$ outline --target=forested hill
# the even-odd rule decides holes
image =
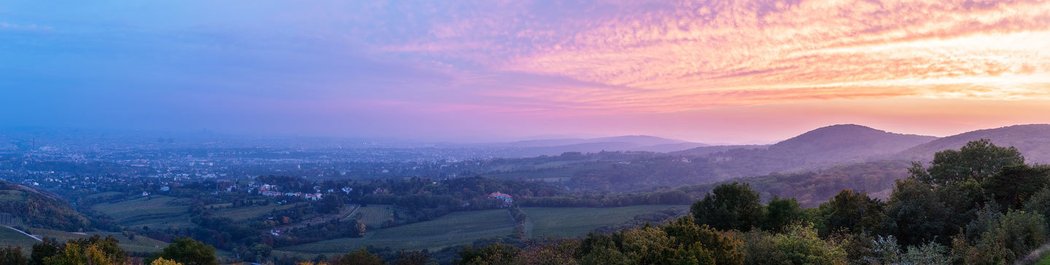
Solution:
[[[898,134],[875,129],[859,125],[848,124],[846,125],[835,125],[816,129],[770,146],[769,151],[778,156],[787,157],[792,157],[809,162],[818,162],[860,160],[901,152],[909,148],[935,140],[935,137],[929,136]]]
[[[21,225],[40,228],[58,229],[66,231],[79,231],[89,227],[89,220],[72,208],[67,202],[55,195],[17,184],[0,181],[0,216],[4,216],[2,225],[10,225],[17,226]]]
[[[974,131],[938,139],[909,149],[902,153],[900,157],[915,160],[927,160],[932,159],[934,153],[942,150],[957,149],[972,141],[987,139],[998,146],[1012,146],[1018,149],[1030,163],[1050,164],[1050,124],[1035,124],[1033,125],[1019,125],[999,128]]]

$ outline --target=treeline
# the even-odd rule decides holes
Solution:
[[[517,200],[516,203],[524,207],[617,207],[639,205],[684,205],[692,203],[695,199],[682,190],[671,190],[669,191],[658,191],[643,193],[628,193],[624,194],[606,193],[585,193],[568,196],[532,197],[528,197]]]
[[[888,198],[897,180],[907,177],[910,163],[906,161],[879,161],[853,164],[828,168],[817,171],[793,173],[775,173],[764,176],[742,178],[732,181],[747,183],[765,198],[779,197],[784,198],[794,198],[804,207],[816,207],[832,198],[841,190],[848,189],[867,193],[873,197]],[[685,187],[678,189],[698,198],[709,192],[715,187],[723,183],[709,184]]]
[[[0,248],[0,264],[9,265],[113,265],[136,264],[167,265],[218,265],[219,261],[214,248],[189,238],[179,238],[175,240],[160,252],[152,254],[146,257],[133,257],[120,248],[118,240],[112,237],[103,238],[97,235],[87,238],[75,239],[62,243],[49,238],[40,243],[33,245],[29,256],[24,256],[20,247],[10,247]]]
[[[1046,243],[1050,229],[1046,220],[1050,212],[1050,167],[1026,165],[1017,149],[998,147],[987,141],[975,141],[960,149],[938,152],[930,166],[914,164],[908,177],[897,181],[888,201],[883,201],[852,190],[844,190],[816,208],[802,208],[796,200],[775,198],[763,204],[758,193],[749,184],[733,183],[720,185],[691,207],[691,215],[665,225],[627,229],[607,234],[592,234],[583,239],[521,245],[496,244],[461,250],[455,263],[462,264],[931,264],[1009,264],[1025,258],[1033,250]]]

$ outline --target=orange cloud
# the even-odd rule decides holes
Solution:
[[[577,109],[615,109],[665,112],[690,110],[707,106],[774,103],[780,101],[900,97],[994,99],[1034,98],[1050,99],[1046,90],[1050,81],[1050,4],[1043,1],[850,1],[816,0],[810,1],[680,1],[669,7],[645,9],[643,4],[613,7],[640,11],[624,11],[608,16],[561,21],[562,29],[520,20],[532,18],[527,14],[502,14],[515,23],[505,23],[490,16],[465,18],[449,24],[434,26],[432,37],[400,48],[438,54],[443,58],[465,59],[505,71],[564,77],[604,85],[600,88],[563,86],[525,88],[509,96]]]

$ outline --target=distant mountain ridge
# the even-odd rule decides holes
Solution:
[[[598,143],[627,143],[642,146],[649,146],[669,144],[689,143],[685,141],[678,140],[646,135],[626,135],[620,136],[593,138],[570,138],[548,139],[528,140],[505,143],[500,143],[495,145],[502,145],[522,147],[540,147],[561,146],[585,144]]]
[[[705,144],[645,135],[626,135],[620,136],[593,138],[570,138],[530,140],[502,143],[485,144],[484,147],[505,149],[520,156],[553,155],[569,152],[591,153],[605,151],[636,151],[659,152],[670,152],[705,146]]]
[[[930,161],[935,153],[944,150],[960,148],[969,142],[987,138],[993,143],[1000,146],[1012,146],[1017,148],[1025,157],[1028,163],[1050,164],[1050,124],[1031,124],[1029,125],[1017,125],[991,129],[978,130],[942,138],[910,148],[900,153],[899,157],[912,160]]]
[[[780,142],[769,147],[769,151],[780,156],[800,158],[808,162],[825,162],[859,160],[867,160],[901,152],[915,146],[933,141],[937,137],[929,136],[902,134],[894,133],[854,124],[840,124],[819,128]]]
[[[764,175],[775,172],[812,170],[826,167],[853,163],[884,160],[909,148],[935,140],[937,137],[894,133],[854,124],[842,124],[818,128],[771,145],[731,146],[706,146],[673,153],[674,154],[705,157],[712,160],[719,168],[725,168],[723,177]]]

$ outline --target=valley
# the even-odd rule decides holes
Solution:
[[[0,155],[0,168],[5,181],[0,207],[10,213],[38,204],[42,212],[8,218],[11,225],[42,238],[67,240],[99,235],[120,238],[120,247],[131,254],[156,252],[176,237],[189,236],[217,247],[222,258],[269,257],[293,260],[339,255],[353,249],[366,248],[389,255],[404,250],[425,250],[437,256],[448,256],[466,246],[496,242],[513,244],[580,237],[653,224],[662,224],[688,214],[690,205],[720,185],[734,182],[749,183],[765,202],[774,198],[793,198],[804,207],[817,207],[847,188],[887,201],[897,180],[907,177],[913,162],[933,148],[957,148],[968,141],[991,137],[991,143],[1016,143],[1023,154],[1032,154],[1030,162],[1041,163],[1050,145],[1041,135],[1050,135],[1050,126],[1016,126],[940,138],[890,133],[856,125],[838,125],[818,129],[772,145],[738,146],[703,146],[670,152],[622,151],[572,152],[532,157],[457,160],[385,161],[367,162],[354,158],[334,159],[323,150],[287,152],[262,151],[208,151],[192,157],[177,154],[202,152],[177,149],[154,149],[116,153],[79,153],[69,157],[50,151],[45,155],[26,156],[10,151]],[[11,230],[0,234],[0,244],[28,249],[35,241]],[[84,164],[107,164],[96,176],[77,173]],[[240,155],[258,156],[258,152],[269,152],[268,158],[245,165]],[[494,194],[507,194],[514,202],[501,202]],[[580,143],[561,139],[553,142],[572,145]],[[530,149],[541,143],[517,143]],[[281,173],[253,176],[250,172]],[[54,213],[67,217],[56,220]]]

